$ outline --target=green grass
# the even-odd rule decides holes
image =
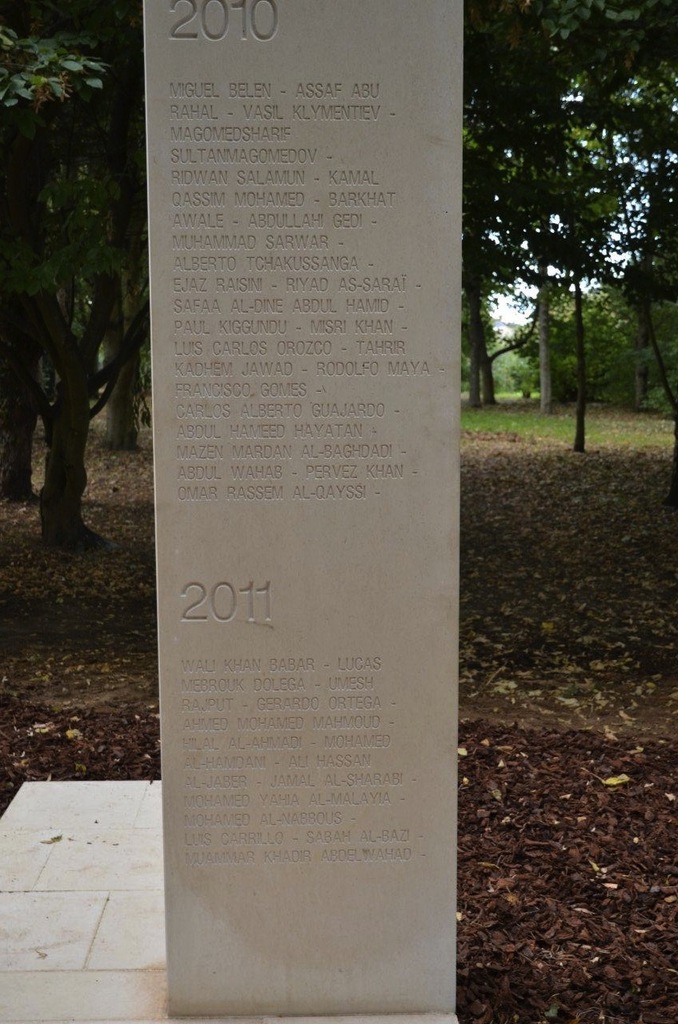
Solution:
[[[497,406],[471,410],[466,400],[462,404],[462,429],[466,431],[516,435],[531,441],[556,441],[572,446],[575,432],[575,406],[557,406],[552,416],[540,416],[538,401],[521,399],[511,396],[500,396]],[[588,446],[601,446],[642,448],[671,446],[673,442],[673,423],[670,418],[651,413],[637,413],[617,408],[592,404],[587,411],[586,424],[586,442]]]

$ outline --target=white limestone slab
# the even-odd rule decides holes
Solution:
[[[155,781],[148,784],[145,789],[142,801],[134,823],[135,828],[157,828],[161,822],[162,806],[162,785],[160,781]]]
[[[170,1012],[190,1015],[443,1013],[454,1009],[456,796],[457,428],[459,389],[462,0],[180,0],[168,6],[145,0],[159,630]]]
[[[0,1024],[186,1024],[186,1019],[166,1015],[166,974],[164,962],[164,928],[161,891],[137,891],[104,893],[13,892],[0,894],[0,1001]],[[53,839],[55,835],[80,835],[68,815],[77,814],[79,790],[85,783],[71,783],[60,789],[62,827],[55,829],[25,829],[26,823],[39,825],[39,812],[47,805],[40,788],[52,788],[52,783],[31,784],[22,798],[21,828],[2,831],[3,855],[15,847],[18,854],[46,851],[49,858],[60,843],[41,846],[41,841]],[[192,1024],[280,1024],[279,1018],[222,1019],[193,1018]],[[156,831],[160,823],[160,805],[153,799],[147,809],[144,825]],[[403,1020],[402,1024],[456,1024],[456,1018],[429,1017]],[[111,786],[126,786],[122,783],[96,783],[103,804],[110,802]],[[399,1020],[350,1019],[336,1024],[401,1024]],[[156,863],[156,887],[161,885],[161,865]],[[29,885],[37,867],[34,862],[25,880]],[[333,1024],[326,1018],[304,1024]],[[17,877],[17,871],[7,872],[5,880]],[[84,796],[96,796],[90,784]],[[121,845],[120,850],[129,854],[131,846]]]
[[[2,818],[3,829],[60,829],[77,827],[86,828],[121,828],[133,826],[150,783],[140,781],[118,782],[30,782],[24,783]]]
[[[87,963],[87,970],[165,970],[165,956],[164,895],[162,891],[111,892],[105,908]]]
[[[78,970],[83,968],[106,903],[106,893],[0,893],[0,972]],[[0,973],[0,986],[4,987],[6,979]]]
[[[0,976],[0,1021],[5,1024],[56,1022],[66,1021],[79,1024],[104,1021],[121,1022],[145,1020],[154,1021],[165,1020],[166,988],[164,971],[56,971],[24,971]]]
[[[66,831],[62,841],[53,847],[52,854],[35,886],[36,890],[86,891],[156,889],[162,884],[162,837],[160,829],[142,828]]]
[[[52,851],[52,846],[59,841],[58,834],[53,830],[18,832],[3,830],[0,834],[0,892],[29,890],[34,887]]]

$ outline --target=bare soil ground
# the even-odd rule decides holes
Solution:
[[[667,451],[604,448],[579,457],[557,442],[537,445],[504,436],[475,434],[464,439],[463,461],[459,875],[459,1016],[467,1024],[675,1024],[678,1019],[678,828],[676,767],[678,706],[677,516],[660,505],[670,465]],[[86,522],[118,545],[113,551],[74,557],[44,550],[39,543],[36,505],[0,505],[0,810],[26,779],[152,778],[159,775],[151,454],[148,436],[137,454],[110,454],[95,432],[90,455]]]
[[[513,437],[470,435],[464,439],[462,476],[461,713],[544,727],[591,728],[637,737],[675,738],[678,721],[678,548],[678,514],[662,505],[670,468],[670,453],[659,448],[640,450],[604,448],[579,456],[560,443],[534,445]]]

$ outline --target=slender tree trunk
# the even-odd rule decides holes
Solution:
[[[635,373],[634,404],[636,411],[640,411],[644,406],[648,396],[649,368],[648,363],[650,344],[650,315],[649,302],[642,298],[637,311],[637,329],[635,339]]]
[[[664,502],[667,506],[678,509],[678,411],[674,416],[674,442],[670,483],[669,490]]]
[[[138,354],[125,363],[120,372],[106,407],[106,443],[112,450],[136,451],[138,434],[134,405],[134,391],[138,362]],[[105,361],[109,362],[119,353],[122,343],[125,326],[122,305],[121,300],[116,305],[104,342]]]
[[[37,414],[25,387],[20,383],[12,370],[4,362],[0,362],[0,498],[12,501],[30,501],[36,498],[32,485],[32,453],[33,437],[37,421]],[[37,370],[37,352],[34,369]]]
[[[147,256],[145,242],[146,221],[145,208],[135,208],[136,216],[132,216],[128,234],[128,264],[121,275],[119,307],[112,316],[112,322],[118,329],[105,339],[106,362],[119,353],[125,334],[130,328],[144,300],[147,284]],[[114,450],[137,450],[139,420],[138,411],[135,405],[135,392],[140,360],[138,349],[121,369],[107,406],[107,444]]]
[[[482,394],[482,400],[484,405],[492,405],[496,404],[493,374],[493,364],[487,351],[485,336],[485,331],[483,326],[482,343],[480,354],[480,359]]]
[[[578,279],[575,283],[575,318],[576,340],[577,380],[576,422],[574,452],[585,453],[585,426],[586,404],[586,368],[584,336],[581,283]]]
[[[492,367],[492,363],[487,352],[485,330],[482,318],[482,296],[480,286],[476,281],[465,286],[469,307],[470,374],[469,392],[470,406],[478,408],[483,404],[496,404]]]
[[[539,359],[540,387],[540,411],[542,415],[552,415],[552,384],[550,354],[550,289],[547,268],[544,264],[540,264],[541,287],[538,298]]]
[[[678,508],[678,396],[671,385],[665,361],[657,340],[652,318],[649,302],[646,306],[646,321],[649,343],[655,358],[659,375],[666,398],[672,408],[674,419],[674,443],[670,484],[668,493],[663,503],[674,508]]]
[[[106,408],[106,443],[112,450],[125,451],[136,451],[138,446],[138,431],[134,401],[134,395],[139,357],[136,355],[125,363],[120,372],[116,383]]]
[[[474,284],[467,284],[465,288],[469,307],[469,345],[470,351],[469,374],[469,399],[471,407],[480,408],[482,404],[480,389],[480,367],[478,333],[482,328],[480,317],[480,288]]]

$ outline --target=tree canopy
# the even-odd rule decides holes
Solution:
[[[672,348],[664,345],[654,326],[663,307],[678,300],[678,232],[675,213],[678,191],[678,33],[673,0],[469,0],[465,33],[463,282],[468,303],[471,402],[494,401],[494,358],[484,307],[490,296],[504,290],[523,295],[539,290],[542,363],[547,357],[548,304],[555,288],[570,292],[582,449],[584,402],[596,390],[586,360],[599,378],[581,295],[594,287],[619,289],[637,322],[635,338],[627,340],[638,405],[645,403],[658,382],[678,424],[678,373]],[[80,503],[85,483],[84,457],[89,421],[107,402],[122,366],[143,341],[147,330],[141,0],[114,0],[104,5],[85,0],[7,0],[0,17],[0,356],[20,381],[27,404],[42,418],[50,448],[41,503],[42,532],[47,544],[82,548],[98,542],[82,521]],[[20,420],[0,382],[0,443]]]
[[[77,548],[98,543],[81,519],[80,503],[85,484],[84,455],[90,419],[107,400],[123,361],[143,339],[146,315],[143,301],[128,325],[114,358],[101,362],[102,345],[121,307],[125,270],[135,250],[133,239],[145,230],[142,109],[143,87],[140,9],[136,0],[120,0],[104,6],[73,0],[67,6],[33,2],[11,4],[0,24],[0,272],[0,346],[5,357],[20,378],[45,425],[49,449],[41,504],[42,536],[48,544]],[[36,372],[36,350],[57,374],[53,395]]]

